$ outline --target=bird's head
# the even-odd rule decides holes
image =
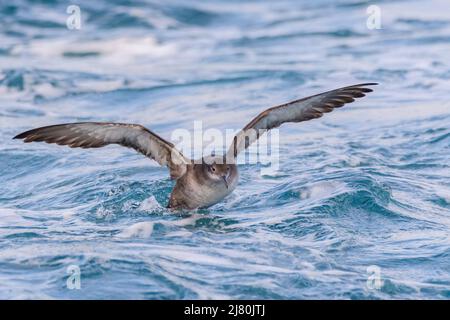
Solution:
[[[207,177],[213,181],[220,183],[224,183],[227,188],[229,187],[229,179],[231,171],[232,170],[231,165],[224,163],[223,158],[203,158],[203,169]]]

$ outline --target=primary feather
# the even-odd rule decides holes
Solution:
[[[227,159],[231,159],[236,158],[239,153],[250,145],[259,138],[262,134],[271,129],[277,127],[286,122],[298,122],[305,121],[321,117],[325,113],[331,112],[335,108],[341,107],[345,104],[353,102],[357,98],[364,97],[366,93],[374,91],[366,86],[377,85],[377,83],[365,83],[345,87],[329,91],[290,102],[270,108],[262,112],[244,127],[234,138],[233,142],[228,151]]]
[[[175,148],[173,144],[165,140],[143,126],[134,124],[114,123],[84,122],[74,123],[54,125],[33,129],[22,133],[14,137],[14,139],[24,139],[24,142],[36,142],[43,141],[49,143],[55,143],[59,145],[66,145],[72,148],[96,148],[105,146],[111,144],[116,144],[131,148],[156,161],[161,165],[169,167],[172,178],[179,178],[186,170],[186,164],[190,162]]]

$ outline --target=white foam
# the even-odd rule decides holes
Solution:
[[[139,57],[162,57],[173,54],[177,51],[173,44],[160,44],[154,37],[149,36],[145,37],[120,37],[112,38],[107,40],[103,39],[79,42],[73,42],[68,39],[57,39],[53,40],[45,39],[34,40],[30,45],[19,45],[14,48],[13,54],[18,55],[28,52],[38,57],[52,57],[57,58],[68,52],[78,54],[83,54],[87,52],[100,54],[96,58],[101,60],[106,59],[110,62],[131,61]]]
[[[450,190],[446,189],[446,187],[441,185],[438,189],[437,187],[435,190],[436,195],[443,199],[447,204],[450,204]]]
[[[194,226],[197,220],[198,220],[204,217],[204,216],[200,214],[195,213],[183,219],[169,222],[165,223],[168,225],[177,226],[183,226],[181,227],[188,226]]]
[[[305,188],[305,189],[301,190],[299,195],[302,200],[310,199],[312,200],[326,198],[337,191],[342,185],[341,183],[334,181],[322,181]]]
[[[153,211],[156,209],[163,209],[163,208],[158,202],[154,196],[152,196],[148,198],[141,202],[138,209],[142,211]]]
[[[348,159],[346,159],[347,164],[352,167],[357,167],[361,165],[362,163],[361,159],[360,159],[357,157],[353,156],[349,156]]]
[[[130,238],[134,237],[145,238],[149,238],[153,232],[154,224],[153,222],[141,222],[134,224],[124,229],[118,236],[124,238]]]
[[[113,214],[112,210],[102,207],[99,207],[96,211],[96,218],[99,219],[106,219],[114,215],[114,212]]]

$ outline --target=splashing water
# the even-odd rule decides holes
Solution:
[[[312,298],[450,298],[450,91],[450,22],[448,1],[380,1],[382,28],[373,30],[366,27],[368,1],[341,0],[256,2],[250,1],[172,1],[168,5],[154,1],[81,2],[81,30],[69,30],[66,26],[66,1],[18,1],[0,6],[0,187],[0,298],[148,298],[152,299],[219,298],[307,299]],[[259,164],[240,165],[241,181],[234,193],[222,202],[206,210],[174,214],[165,209],[172,184],[165,169],[126,148],[110,146],[96,150],[77,150],[38,143],[26,144],[10,139],[17,133],[37,126],[76,121],[108,121],[140,123],[169,139],[174,128],[192,129],[193,120],[202,120],[206,127],[239,129],[266,107],[338,87],[368,81],[381,82],[371,95],[317,120],[280,127],[280,169],[276,174],[261,176]],[[81,289],[69,290],[66,285],[68,267],[74,265],[80,268]],[[378,268],[382,283],[378,288],[369,287],[372,265]]]

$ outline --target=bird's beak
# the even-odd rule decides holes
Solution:
[[[227,178],[227,176],[222,176],[223,179],[227,189],[229,188]]]

